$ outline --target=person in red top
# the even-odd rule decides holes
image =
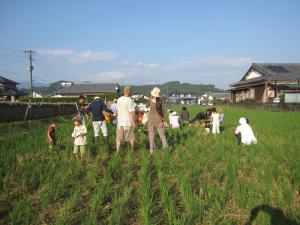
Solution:
[[[143,117],[143,112],[138,112],[138,120],[141,124],[142,123]]]
[[[49,149],[53,149],[53,148],[57,143],[57,141],[55,133],[55,129],[57,126],[57,121],[53,120],[52,120],[48,128],[47,133],[47,140],[49,145]]]

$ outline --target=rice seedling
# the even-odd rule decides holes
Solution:
[[[142,158],[141,159],[141,168],[139,172],[139,183],[140,181],[139,193],[140,209],[139,211],[141,224],[145,225],[149,225],[154,224],[153,210],[154,204],[153,200],[154,194],[152,186],[152,184],[150,166],[150,159],[149,155],[144,149],[141,153]]]
[[[137,152],[130,151],[125,144],[121,154],[114,154],[115,148],[114,140],[115,130],[114,125],[109,125],[110,133],[109,143],[107,147],[101,137],[99,145],[92,143],[93,137],[92,127],[88,126],[88,146],[85,160],[81,163],[74,160],[72,151],[73,147],[71,136],[73,125],[67,117],[59,118],[57,134],[60,143],[54,151],[49,150],[45,138],[48,120],[41,120],[0,124],[0,224],[144,224],[148,225],[161,224],[245,224],[250,221],[254,224],[266,225],[277,219],[277,224],[300,224],[300,137],[300,113],[224,108],[225,118],[222,132],[218,135],[205,134],[203,128],[186,126],[178,130],[165,129],[171,149],[165,150],[158,149],[152,156],[147,149],[148,144],[147,135],[137,134]],[[259,143],[253,146],[244,146],[238,145],[233,133],[241,115],[248,118]],[[205,109],[200,107],[188,107],[192,116]],[[157,147],[161,146],[160,141],[156,139]]]

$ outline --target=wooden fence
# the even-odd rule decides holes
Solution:
[[[8,122],[26,120],[40,119],[44,118],[55,117],[65,115],[74,114],[77,112],[75,103],[30,103],[32,104],[26,103],[0,103],[0,122]]]

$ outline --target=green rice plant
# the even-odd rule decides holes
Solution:
[[[179,212],[176,206],[176,203],[173,197],[171,189],[168,183],[167,182],[163,168],[163,162],[161,158],[157,155],[155,162],[157,168],[158,174],[158,179],[161,196],[162,199],[163,209],[167,218],[169,224],[179,225],[180,224],[184,224],[179,215]]]
[[[191,183],[190,185],[190,181],[185,173],[179,169],[178,165],[175,158],[170,158],[167,162],[169,163],[172,174],[174,174],[178,186],[182,197],[183,203],[185,207],[187,213],[185,214],[184,215],[186,223],[191,224],[197,224],[202,223],[202,221],[204,210],[203,205],[193,189]]]
[[[32,203],[30,198],[26,195],[23,195],[18,198],[20,199],[15,200],[12,205],[12,210],[9,214],[10,224],[17,224],[15,225],[25,224],[23,225],[31,224],[33,219],[32,207]]]
[[[139,195],[140,207],[139,212],[141,223],[141,224],[145,225],[149,225],[154,224],[153,209],[154,205],[153,198],[154,193],[153,193],[151,176],[150,165],[150,159],[148,153],[149,152],[143,151],[141,153],[142,156],[141,161],[141,168],[139,172],[139,182],[140,180]]]
[[[44,190],[41,194],[41,204],[43,209],[47,211],[48,205],[52,202],[59,200],[58,199],[66,197],[64,196],[69,196],[70,191],[74,188],[74,184],[80,171],[80,166],[75,163],[71,161],[61,161],[55,165],[57,167],[52,167],[53,171],[57,171],[57,169],[64,172],[56,173],[52,173],[53,176],[49,176],[44,184],[42,188]],[[57,166],[58,166],[60,167],[58,169]]]
[[[123,224],[126,222],[125,217],[125,216],[127,212],[127,205],[130,197],[132,193],[133,189],[132,187],[126,187],[123,192],[121,196],[116,196],[112,202],[112,212],[109,217],[109,224]]]
[[[123,224],[127,221],[125,221],[125,217],[128,212],[128,206],[127,206],[129,199],[132,195],[133,189],[132,187],[128,186],[131,178],[132,178],[133,173],[132,168],[133,170],[134,156],[132,150],[127,151],[127,158],[126,156],[127,162],[127,166],[126,170],[122,173],[121,177],[120,190],[121,194],[119,194],[115,193],[114,197],[112,199],[112,209],[111,213],[108,218],[109,224]]]
[[[186,126],[178,130],[166,129],[166,133],[171,146],[169,151],[158,149],[152,156],[145,149],[148,142],[147,132],[142,137],[136,132],[139,149],[135,152],[129,151],[118,156],[111,155],[114,149],[115,127],[109,124],[109,145],[106,149],[102,137],[98,145],[92,144],[93,136],[92,126],[88,126],[88,149],[85,162],[81,163],[74,162],[72,152],[73,144],[70,135],[74,126],[69,118],[60,118],[56,134],[61,144],[57,150],[49,152],[45,136],[49,120],[41,120],[0,124],[0,186],[0,224],[129,224],[133,221],[137,224],[245,224],[250,217],[252,210],[261,204],[273,210],[259,212],[252,224],[268,225],[272,220],[275,209],[282,213],[283,222],[290,221],[300,224],[300,206],[299,202],[300,190],[300,137],[300,113],[288,112],[275,112],[253,109],[236,109],[223,107],[225,116],[222,132],[218,135],[206,134],[201,127]],[[240,116],[248,117],[259,144],[251,146],[238,145],[233,133]],[[206,108],[195,106],[188,106],[191,117]],[[96,154],[90,156],[89,151],[94,149]],[[157,137],[156,141],[159,147],[161,142]]]
[[[97,187],[96,188],[95,193],[91,198],[91,208],[89,212],[88,216],[86,219],[87,223],[92,225],[98,223],[98,213],[102,203],[105,197],[109,195],[110,188],[113,181],[116,175],[121,163],[121,160],[119,155],[115,155],[109,162],[107,169],[105,172],[103,179],[99,182]]]
[[[79,184],[78,184],[74,190],[73,193],[71,193],[69,198],[64,202],[63,206],[58,209],[58,213],[56,218],[54,222],[54,224],[61,225],[73,224],[73,214],[76,207],[82,200],[80,194],[81,192]]]

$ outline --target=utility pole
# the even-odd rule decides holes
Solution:
[[[32,60],[32,55],[36,53],[36,51],[31,49],[23,51],[27,54],[29,54],[29,61],[30,63],[28,68],[30,75],[30,100],[30,102],[33,97],[33,89],[32,80],[33,82],[32,77],[32,73],[33,69],[32,62],[33,58]]]

